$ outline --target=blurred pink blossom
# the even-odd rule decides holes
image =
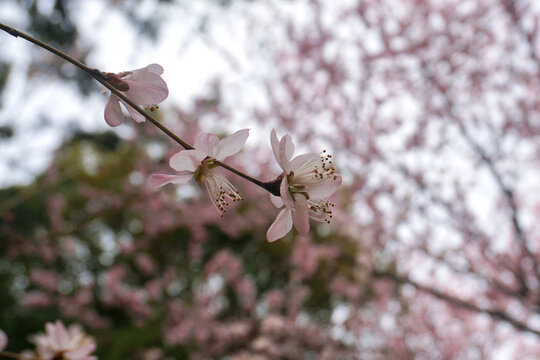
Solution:
[[[73,325],[67,328],[59,320],[54,323],[47,323],[45,328],[47,333],[41,333],[33,336],[31,340],[36,346],[36,354],[40,359],[45,360],[61,359],[70,360],[97,360],[96,356],[89,356],[96,348],[95,341],[83,332],[79,326]]]
[[[282,291],[280,290],[271,290],[264,295],[264,298],[267,304],[270,311],[274,311],[278,310],[283,306],[284,300],[284,296]]]
[[[8,339],[6,334],[5,333],[5,332],[0,329],[0,351],[4,350],[6,347],[8,343]]]
[[[261,323],[261,332],[264,334],[279,334],[285,329],[286,323],[285,319],[281,316],[272,314],[264,318]]]
[[[56,290],[61,280],[59,274],[54,271],[41,269],[32,269],[29,276],[31,282],[47,290],[52,291]]]
[[[281,353],[279,346],[275,343],[270,339],[270,338],[263,336],[257,338],[252,342],[251,346],[254,351],[267,354],[272,358],[279,358]]]
[[[332,217],[332,212],[329,208],[334,205],[324,198],[333,194],[341,184],[342,178],[335,170],[332,164],[331,155],[326,154],[326,149],[320,155],[311,153],[300,155],[292,159],[294,148],[290,135],[285,135],[279,141],[274,129],[271,133],[271,142],[275,158],[283,171],[283,177],[281,181],[280,192],[281,197],[270,195],[272,203],[279,208],[285,206],[267,232],[267,241],[272,242],[284,237],[292,228],[293,224],[301,235],[306,235],[309,231],[309,218],[323,222],[329,222]]]
[[[211,170],[218,166],[214,160],[222,161],[240,151],[245,143],[249,134],[249,129],[243,129],[221,140],[216,135],[208,133],[201,133],[195,140],[194,145],[195,149],[181,151],[172,156],[170,160],[170,166],[179,173],[178,175],[160,174],[153,174],[150,181],[152,187],[157,188],[169,183],[180,184],[185,184],[193,175],[198,183],[205,184],[210,197],[215,207],[222,216],[226,212],[226,208],[229,204],[229,199],[235,202],[243,199],[237,190],[225,177]]]
[[[141,253],[136,256],[135,261],[136,264],[140,271],[145,275],[150,276],[154,274],[157,270],[157,266],[153,259],[150,255],[145,253]]]
[[[151,105],[159,103],[166,99],[169,93],[168,88],[165,82],[161,77],[164,68],[157,64],[151,64],[143,68],[116,74],[110,73],[105,73],[104,76],[111,85],[120,91],[124,92],[126,96],[136,104],[141,105]],[[105,119],[108,124],[113,127],[122,124],[124,119],[120,105],[120,101],[124,106],[130,115],[136,122],[144,122],[144,117],[134,109],[126,103],[118,98],[115,94],[111,94],[105,108]]]
[[[53,302],[50,296],[44,292],[38,291],[32,291],[25,294],[22,299],[22,303],[26,306],[31,307],[41,308],[51,306]]]

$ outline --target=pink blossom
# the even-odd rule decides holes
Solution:
[[[326,154],[326,150],[319,154],[311,153],[300,155],[292,159],[294,148],[290,135],[285,135],[279,141],[274,129],[271,133],[271,143],[276,160],[284,172],[280,188],[280,197],[270,195],[272,203],[279,208],[284,207],[268,230],[266,239],[270,242],[280,239],[292,229],[293,223],[300,234],[305,235],[309,232],[309,218],[323,222],[329,222],[332,217],[332,212],[329,208],[334,205],[324,198],[333,194],[341,184],[342,178],[335,170],[332,164],[331,155]]]
[[[286,320],[281,316],[272,314],[264,318],[261,323],[260,330],[261,328],[261,333],[266,334],[278,334],[282,333],[286,326]]]
[[[32,269],[29,276],[31,282],[47,290],[52,291],[57,289],[61,279],[59,274],[54,271],[41,269]]]
[[[95,341],[83,332],[79,326],[73,325],[66,329],[62,322],[57,321],[54,323],[47,323],[45,328],[47,333],[34,335],[31,340],[36,346],[36,354],[40,359],[47,360],[57,359],[61,358],[67,360],[97,360],[96,356],[89,356],[96,348]]]
[[[46,307],[51,306],[53,302],[51,296],[43,292],[39,291],[30,291],[24,295],[21,301],[25,306],[38,308],[42,308]]]
[[[125,95],[136,104],[141,105],[152,105],[161,102],[167,98],[168,94],[168,89],[166,83],[161,77],[164,68],[157,64],[151,64],[143,68],[116,74],[110,73],[105,73],[104,76],[111,85],[120,91],[124,92]],[[115,94],[111,94],[105,108],[105,119],[108,124],[113,127],[122,124],[124,119],[120,105],[122,103],[130,115],[136,122],[144,122],[144,117],[134,109],[126,103],[118,98]]]
[[[177,175],[159,174],[152,175],[150,182],[152,187],[157,188],[169,183],[180,184],[186,183],[191,177],[195,177],[196,181],[200,183],[204,183],[215,207],[222,216],[225,212],[230,200],[234,202],[242,200],[237,189],[225,178],[212,170],[217,167],[216,160],[221,161],[239,152],[245,143],[249,134],[249,129],[243,129],[221,140],[216,135],[208,133],[201,133],[195,140],[194,145],[195,149],[181,151],[172,156],[170,160],[170,166],[175,170],[179,172]]]
[[[0,329],[0,351],[3,351],[6,347],[8,343],[8,339],[6,334],[5,333],[5,332]]]

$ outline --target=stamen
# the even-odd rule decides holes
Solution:
[[[213,172],[207,169],[205,176],[205,183],[211,199],[222,218],[227,211],[226,207],[230,206],[230,199],[234,202],[243,200],[238,191],[228,180],[221,175]]]

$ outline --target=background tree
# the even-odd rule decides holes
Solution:
[[[189,9],[199,25],[189,39],[201,39],[231,69],[208,84],[208,94],[191,97],[187,104],[171,98],[173,106],[162,111],[162,118],[189,140],[202,131],[223,130],[226,123],[250,124],[264,141],[235,161],[247,171],[268,181],[280,173],[273,163],[266,128],[285,128],[308,149],[328,148],[344,176],[344,185],[337,197],[335,222],[314,228],[306,239],[293,234],[269,246],[263,237],[276,212],[263,191],[238,181],[246,200],[222,221],[196,186],[155,192],[147,187],[147,175],[165,170],[169,156],[178,150],[147,126],[113,134],[80,132],[59,148],[47,170],[30,185],[1,191],[2,286],[6,286],[1,325],[18,349],[28,346],[23,336],[42,328],[43,322],[60,317],[83,323],[98,336],[100,358],[150,357],[201,358],[260,356],[264,358],[481,358],[538,356],[540,277],[538,266],[540,184],[538,10],[533,1],[480,0],[462,1],[340,1],[209,2],[199,13],[185,1],[151,2],[152,10]],[[172,16],[150,25],[125,2],[101,2],[111,8],[121,10],[141,23],[142,32],[174,46],[167,33]],[[91,55],[100,50],[99,38],[91,49],[77,39],[79,25],[66,10],[68,40],[50,39],[70,52]],[[222,40],[223,24],[237,37],[249,34],[240,51]],[[238,20],[239,28],[216,20],[221,17]],[[4,127],[15,143],[20,130]],[[39,12],[39,2],[21,2],[19,6],[33,6]],[[99,107],[92,121],[102,121]],[[4,70],[4,81],[15,75]],[[73,75],[53,59],[57,68]],[[44,74],[41,69],[25,75]],[[92,104],[103,100],[80,100]],[[13,61],[2,68],[12,69]]]

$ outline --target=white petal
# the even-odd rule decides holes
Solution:
[[[332,195],[338,188],[341,184],[342,178],[339,174],[335,173],[336,178],[330,177],[326,177],[317,183],[313,184],[305,185],[305,190],[309,195],[311,199],[323,199],[328,197]]]
[[[279,152],[279,157],[278,162],[283,171],[288,174],[292,171],[291,168],[290,160],[292,156],[291,147],[294,152],[294,146],[291,139],[289,135],[285,135],[280,141]],[[290,152],[291,156],[288,155]]]
[[[211,157],[215,157],[216,149],[219,142],[219,138],[215,135],[210,133],[202,133],[196,137],[194,144],[194,148],[202,152]]]
[[[279,163],[279,141],[277,137],[276,131],[273,129],[272,128],[271,135],[271,143],[274,155],[277,162]]]
[[[285,150],[285,154],[288,160],[290,161],[294,152],[295,147],[294,146],[291,136],[287,134],[282,139],[282,141],[285,140],[285,145],[286,143]]]
[[[287,180],[287,176],[285,176],[282,180],[281,184],[280,185],[280,195],[282,200],[286,207],[294,207],[294,201],[292,197],[289,192],[289,184]]]
[[[145,121],[145,117],[127,103],[121,100],[122,103],[127,110],[133,120],[140,123]]]
[[[270,200],[275,207],[277,208],[281,208],[284,204],[281,198],[281,197],[276,196],[272,194],[268,194],[270,195]]]
[[[164,70],[162,66],[158,64],[154,63],[149,65],[145,68],[147,68],[149,72],[154,73],[158,75],[159,75],[163,74]]]
[[[291,168],[294,173],[295,171],[295,175],[299,174],[298,173],[298,170],[306,163],[307,163],[314,158],[318,159],[319,157],[317,154],[309,153],[301,155],[295,157],[291,162]]]
[[[160,76],[163,72],[163,68],[157,64],[151,64],[144,68],[131,71],[129,75],[122,79],[125,82],[129,85],[129,90],[126,91],[126,95],[134,102],[139,105],[150,105],[159,103],[166,99],[169,93],[168,88],[165,82]]]
[[[158,188],[165,185],[169,183],[179,184],[183,184],[189,181],[193,174],[192,172],[187,172],[184,174],[177,175],[161,174],[152,174],[150,180],[150,184],[152,188]]]
[[[113,127],[118,126],[123,123],[124,119],[124,115],[122,113],[119,101],[119,99],[115,94],[111,94],[106,105],[105,110],[104,116],[107,124]]]
[[[244,129],[238,131],[231,135],[223,139],[218,143],[214,156],[218,160],[222,160],[237,153],[241,150],[245,143],[249,135],[249,129]]]
[[[298,232],[302,235],[308,234],[309,230],[309,217],[308,213],[307,200],[305,196],[301,194],[295,194],[295,203],[293,214],[293,221],[296,228]]]
[[[277,240],[285,236],[292,228],[293,224],[291,210],[288,208],[284,208],[278,215],[275,220],[270,227],[267,232],[267,238],[268,242],[272,242]]]
[[[201,163],[201,162],[206,156],[206,154],[200,151],[195,149],[196,150],[183,150],[179,152],[172,156],[169,162],[170,166],[175,170],[180,171],[187,171],[194,172]]]
[[[161,77],[157,75],[149,75],[150,78],[145,80],[145,82],[136,82],[128,79],[122,80],[129,85],[129,89],[125,93],[128,98],[138,105],[150,105],[157,104],[163,101],[167,98],[169,93],[167,85]]]

